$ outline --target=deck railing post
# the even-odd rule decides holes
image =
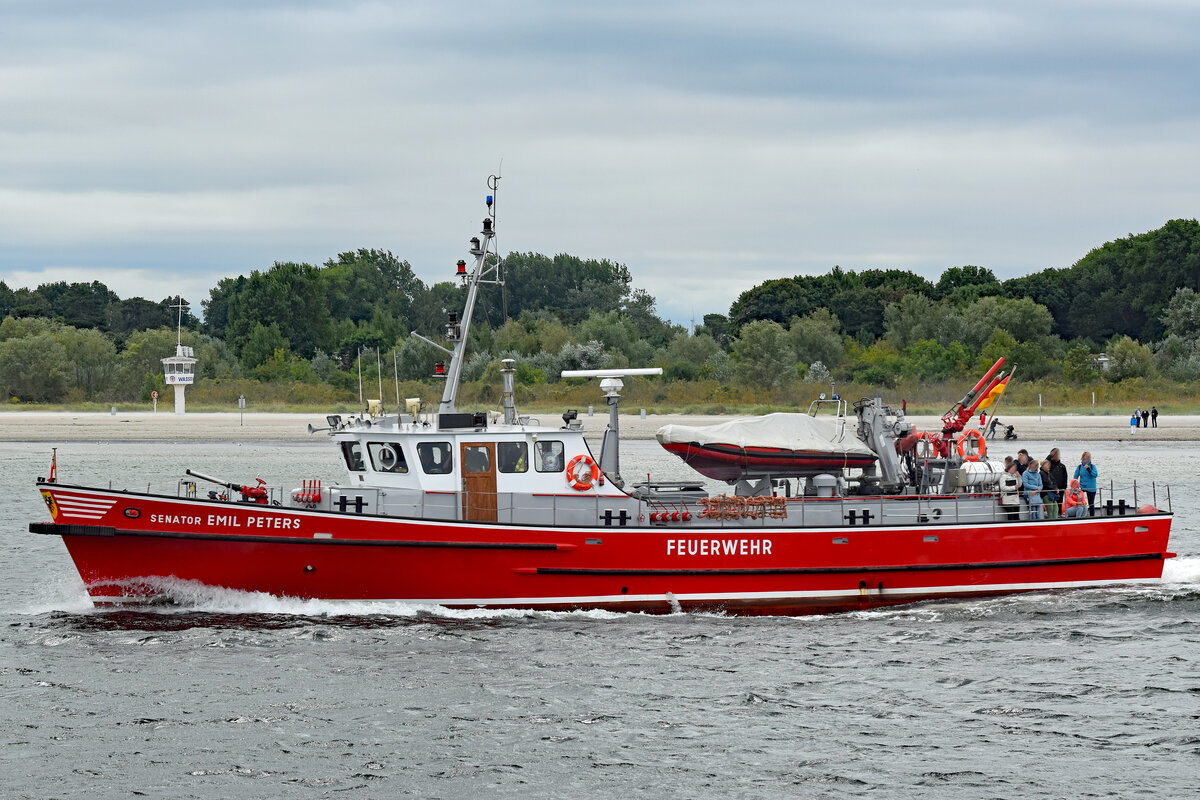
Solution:
[[[1134,502],[1133,504],[1136,511],[1138,506],[1137,491],[1137,483],[1136,478],[1133,482],[1133,498]]]

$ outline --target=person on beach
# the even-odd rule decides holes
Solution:
[[[1043,489],[1042,497],[1046,519],[1058,519],[1060,506],[1057,500],[1057,493],[1053,491],[1054,479],[1051,473],[1051,463],[1048,459],[1041,462],[1039,473]]]
[[[1136,411],[1133,415],[1130,420],[1130,431],[1131,435],[1136,435],[1139,420],[1139,416]]]
[[[996,430],[999,423],[998,418],[993,417],[987,428],[986,438],[990,439],[994,439],[996,434]]]
[[[1017,471],[1015,461],[1010,457],[1006,457],[1006,470],[1000,481],[1000,505],[1004,510],[1008,520],[1013,521],[1020,520],[1020,499],[1021,477]]]
[[[1025,501],[1029,506],[1029,520],[1041,520],[1042,505],[1040,494],[1042,487],[1042,481],[1038,469],[1030,462],[1021,474],[1023,492]],[[1022,458],[1019,454],[1018,459]]]
[[[1158,412],[1156,406],[1152,406],[1150,413],[1151,423],[1152,427],[1157,428],[1157,424]]]
[[[1145,428],[1149,427],[1150,414],[1149,410],[1142,410],[1142,427]]]
[[[907,413],[907,403],[906,399],[902,399],[902,415],[906,415]]]
[[[1094,507],[1099,469],[1091,460],[1090,452],[1086,451],[1082,453],[1080,463],[1074,471],[1074,478],[1078,480],[1081,488],[1086,493],[1089,514],[1094,516]]]
[[[1141,419],[1141,411],[1140,407],[1135,409],[1133,413],[1134,427],[1140,427]]]
[[[1070,483],[1070,487],[1065,495],[1063,503],[1063,516],[1067,518],[1078,518],[1089,514],[1090,505],[1078,479],[1073,478]]]

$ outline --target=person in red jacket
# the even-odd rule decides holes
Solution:
[[[1069,518],[1086,516],[1088,512],[1088,501],[1085,493],[1080,487],[1080,481],[1076,478],[1072,478],[1070,482],[1070,487],[1066,493],[1063,502],[1063,516]]]

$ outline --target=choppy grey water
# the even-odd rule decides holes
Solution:
[[[662,617],[605,613],[464,612],[373,603],[345,606],[215,591],[182,598],[182,607],[138,612],[93,610],[59,539],[27,533],[27,523],[47,516],[32,480],[48,471],[48,446],[6,443],[0,446],[0,520],[4,553],[0,574],[0,795],[7,797],[415,797],[844,796],[1021,798],[1194,796],[1200,767],[1200,526],[1194,445],[1103,444],[1090,447],[1106,479],[1170,482],[1176,516],[1166,580],[1159,586],[1033,594],[985,601],[933,602],[884,611],[804,618],[746,618],[684,614]],[[186,466],[244,481],[260,474],[273,484],[298,485],[301,478],[338,479],[340,470],[327,443],[299,446],[92,443],[64,443],[59,452],[62,480],[173,491]],[[653,443],[632,443],[625,453],[626,474],[686,475]],[[1068,442],[1063,451],[1073,458],[1082,445]],[[1021,442],[1037,455],[1050,445]]]

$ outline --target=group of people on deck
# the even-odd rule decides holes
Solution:
[[[1055,447],[1041,463],[1031,458],[1027,450],[1021,448],[1016,458],[1005,457],[1006,471],[1001,483],[1001,503],[1006,509],[1009,519],[1019,519],[1021,501],[1028,506],[1030,520],[1051,519],[1094,515],[1094,505],[1099,469],[1092,461],[1089,452],[1083,452],[1079,464],[1069,480],[1067,466],[1062,463],[1059,449]]]

